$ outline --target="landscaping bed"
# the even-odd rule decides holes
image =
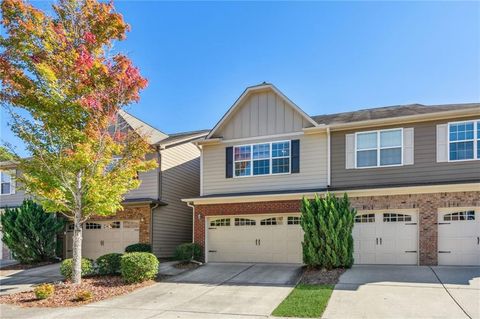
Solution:
[[[339,281],[340,276],[347,270],[343,268],[339,268],[330,270],[310,268],[307,268],[304,272],[301,281],[302,284],[326,285],[334,285]]]
[[[140,288],[150,286],[156,282],[153,280],[148,280],[140,283],[126,284],[120,276],[94,276],[82,279],[82,285],[74,285],[69,282],[63,282],[54,284],[55,289],[55,293],[47,299],[36,299],[34,291],[22,292],[8,295],[0,296],[0,303],[12,304],[24,307],[61,307],[76,306],[99,301],[131,292]],[[88,291],[92,293],[92,298],[88,300],[78,300],[76,295],[82,291]]]

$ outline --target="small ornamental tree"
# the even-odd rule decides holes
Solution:
[[[145,160],[145,155],[152,150],[143,137],[134,132],[112,133],[109,128],[120,110],[131,103],[139,100],[139,92],[148,83],[125,55],[111,52],[113,41],[123,40],[129,27],[114,9],[113,4],[94,0],[60,0],[54,5],[51,17],[22,0],[2,0],[1,5],[1,23],[6,35],[0,39],[0,102],[10,113],[12,120],[11,127],[13,132],[24,141],[31,157],[20,161],[23,185],[42,205],[47,212],[60,212],[73,222],[73,268],[72,281],[77,284],[81,282],[81,270],[82,224],[93,215],[105,216],[113,214],[122,209],[123,194],[141,185],[136,174],[155,168],[157,162]]]
[[[350,207],[350,203],[347,194],[344,194],[343,198],[338,198],[328,192],[325,198],[320,198],[317,194],[313,200],[309,200],[304,197],[301,203],[301,225],[304,231],[303,252],[303,262],[309,266],[329,269],[341,267],[345,267],[350,268],[353,264],[353,241],[352,232],[356,210]]]
[[[26,200],[17,208],[6,208],[5,212],[0,216],[0,221],[3,233],[3,241],[13,254],[14,258],[23,263],[29,264],[44,261],[49,261],[55,257],[56,241],[57,234],[64,228],[64,221],[59,219],[53,214],[49,214],[44,211],[41,206],[30,200]]]

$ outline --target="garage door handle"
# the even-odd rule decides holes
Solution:
[[[480,245],[480,237],[477,237],[477,245]]]
[[[417,253],[417,251],[405,251],[405,253]]]
[[[443,225],[452,224],[450,223],[439,222],[438,225]]]
[[[378,245],[378,238],[376,238],[376,245]]]
[[[439,253],[451,253],[451,251],[439,251]]]
[[[382,238],[380,238],[380,245],[382,245]]]
[[[214,250],[209,250],[209,253],[216,253],[218,251]]]

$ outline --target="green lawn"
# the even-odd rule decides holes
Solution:
[[[286,317],[320,317],[324,311],[334,288],[334,285],[318,285],[298,284],[294,289],[287,297],[272,313],[273,316]]]

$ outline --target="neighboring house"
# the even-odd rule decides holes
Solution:
[[[195,139],[204,137],[209,131],[197,131],[172,134],[165,134],[133,116],[122,111],[119,115],[115,125],[111,127],[112,132],[118,130],[122,131],[133,130],[146,137],[148,142],[152,145],[152,153],[146,156],[150,159],[155,159],[159,164],[158,168],[147,172],[139,173],[138,177],[141,181],[140,187],[127,193],[123,202],[124,210],[118,212],[115,216],[99,217],[94,217],[83,225],[83,255],[91,259],[110,252],[123,252],[127,245],[140,242],[152,244],[154,254],[159,257],[172,257],[176,246],[192,240],[192,209],[180,201],[182,197],[199,196],[199,180],[200,152],[197,146],[192,143]],[[0,196],[0,207],[14,207],[20,205],[26,195],[12,178],[10,192]],[[21,173],[15,170],[15,164],[3,162],[0,166],[2,173],[2,191],[8,187],[4,185],[4,176],[16,176]],[[72,253],[72,224],[67,224],[64,239],[64,256],[71,257]]]
[[[328,191],[340,196],[347,192],[353,206],[358,210],[354,225],[355,263],[360,264],[480,265],[480,103],[434,106],[414,105],[385,107],[331,115],[309,116],[272,85],[264,84],[247,88],[205,138],[197,142],[201,149],[201,196],[183,199],[194,207],[194,241],[204,247],[204,261],[245,262],[301,262],[303,233],[300,224],[300,199],[304,196],[311,198],[316,193],[323,195]]]

